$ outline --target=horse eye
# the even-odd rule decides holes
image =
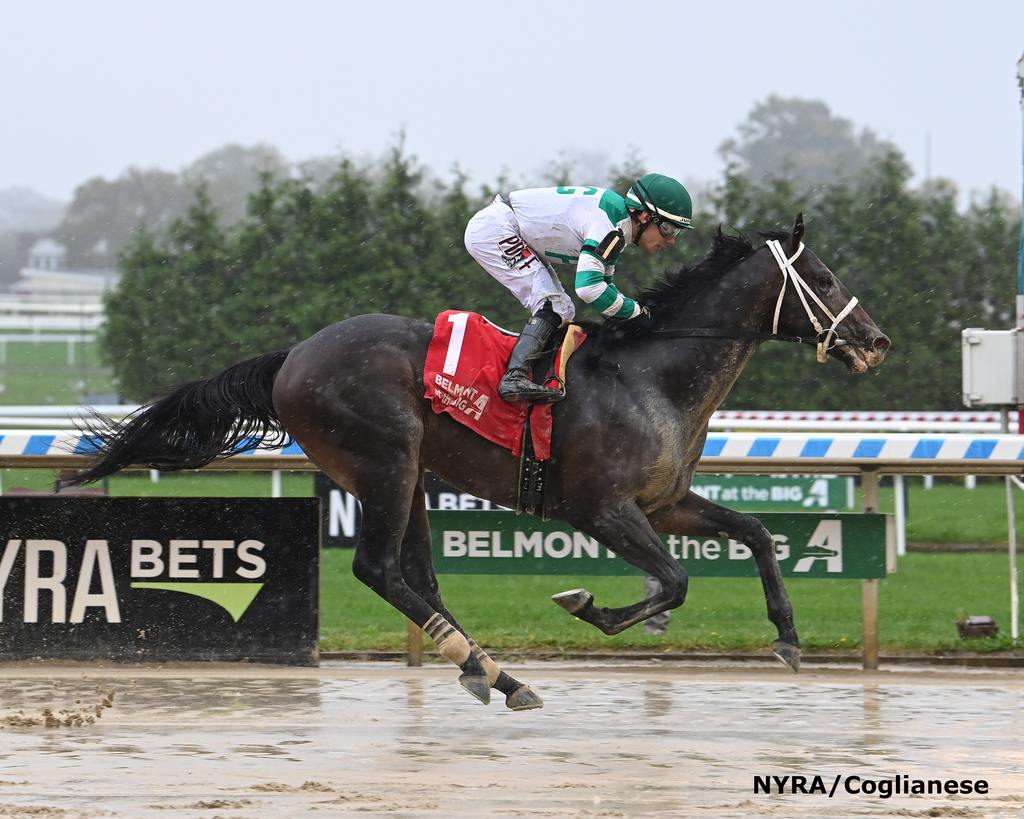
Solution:
[[[819,289],[822,294],[828,294],[833,288],[833,281],[831,276],[826,277],[822,277],[818,279],[818,283]]]

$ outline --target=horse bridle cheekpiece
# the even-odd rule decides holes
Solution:
[[[790,281],[794,282],[795,290],[812,325],[817,334],[817,362],[822,363],[826,362],[827,352],[834,347],[845,345],[849,343],[838,335],[837,328],[841,321],[846,318],[858,303],[858,299],[854,296],[838,314],[834,315],[802,278],[793,265],[804,249],[804,243],[800,243],[794,255],[788,259],[779,240],[769,240],[765,243],[770,249],[783,275],[783,282],[775,308],[771,334],[777,335],[781,308]],[[832,324],[826,331],[821,324],[808,304],[805,293],[809,295],[828,318],[832,320]]]

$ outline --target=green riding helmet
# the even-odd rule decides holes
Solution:
[[[692,200],[685,187],[673,178],[657,173],[648,173],[636,180],[626,194],[627,206],[645,210],[650,213],[659,221],[665,221],[679,229],[694,229],[691,221],[692,213]]]

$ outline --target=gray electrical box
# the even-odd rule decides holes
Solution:
[[[989,405],[1018,406],[1019,400],[1020,368],[1024,362],[1021,352],[1021,337],[1017,330],[987,330],[970,328],[962,330],[962,388],[964,405],[970,407]]]

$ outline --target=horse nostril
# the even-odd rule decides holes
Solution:
[[[883,335],[876,338],[872,343],[872,347],[875,351],[883,353],[887,351],[891,347],[891,342],[889,338]]]

